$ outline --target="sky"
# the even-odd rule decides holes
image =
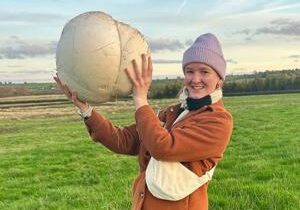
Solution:
[[[144,35],[150,46],[154,65],[154,77],[177,76],[182,76],[181,61],[183,53],[198,36],[206,32],[214,33],[221,43],[227,64],[227,74],[236,74],[249,73],[257,71],[291,69],[300,68],[300,0],[294,0],[209,0],[78,0],[0,0],[0,82],[50,82],[56,71],[55,50],[65,24],[79,14],[90,11],[101,11],[111,15],[114,19],[128,24],[137,29]]]

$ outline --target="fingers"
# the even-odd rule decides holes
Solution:
[[[60,80],[56,72],[56,76],[53,77],[56,82],[58,86],[69,99],[72,100],[72,94],[70,90],[67,85]]]
[[[146,54],[142,54],[141,57],[142,63],[141,61],[142,71],[140,71],[140,69],[135,59],[132,60],[133,70],[126,68],[125,70],[130,80],[133,84],[137,84],[137,83],[149,78],[149,77],[152,78],[152,72],[153,70],[151,57],[149,55],[148,59]]]
[[[72,94],[70,90],[67,85],[63,83],[62,86],[63,91],[67,97],[71,100],[72,100]]]
[[[151,56],[149,56],[148,59],[148,66],[147,71],[148,69],[147,76],[151,78],[152,78],[153,66]]]
[[[79,105],[86,105],[87,102],[86,101],[82,101],[82,100],[78,98],[78,93],[75,91],[71,91],[71,99],[74,104]]]
[[[141,76],[142,76],[139,68],[137,63],[135,59],[133,61],[132,59],[133,68],[135,72],[136,80],[140,81],[141,80]]]
[[[132,84],[132,85],[137,86],[136,78],[135,77],[133,72],[131,72],[133,71],[128,69],[128,68],[125,68],[125,71],[129,79]]]
[[[73,104],[77,107],[83,112],[87,111],[89,107],[89,105],[86,101],[82,101],[82,100],[78,98],[78,95],[76,91],[71,91],[71,98],[70,98]]]
[[[146,55],[144,54],[141,55],[142,61],[142,76],[144,79],[147,74],[147,71],[148,69]]]
[[[150,56],[149,55],[147,59],[147,56],[144,54],[142,54],[142,76],[144,79],[147,78],[151,77],[152,79],[152,70],[153,72],[152,60]]]
[[[56,72],[56,76],[53,76],[53,77],[60,89],[62,89],[62,84]]]
[[[73,91],[71,91],[71,99],[73,103],[77,103],[78,101],[78,99],[77,92]]]
[[[71,100],[74,105],[81,109],[85,109],[88,106],[86,101],[81,101],[78,97],[78,95],[76,91],[71,91],[67,85],[68,84],[63,83],[59,78],[57,74],[53,77],[59,87],[67,97],[70,101]]]

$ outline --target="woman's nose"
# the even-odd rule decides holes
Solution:
[[[201,82],[202,78],[201,75],[196,73],[197,74],[194,74],[192,78],[192,82],[196,83]]]

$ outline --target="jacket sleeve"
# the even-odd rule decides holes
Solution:
[[[169,131],[162,127],[150,106],[146,105],[137,110],[135,115],[136,119],[137,131],[140,137],[140,140],[149,152],[155,159],[169,161],[176,161],[183,162],[204,160],[210,158],[214,158],[218,159],[222,158],[223,153],[229,141],[232,130],[232,116],[227,112],[212,112],[208,111],[201,114],[201,118],[197,118],[197,121],[183,124],[179,126],[175,126]]]
[[[115,126],[108,120],[98,113],[93,110],[91,117],[85,121],[88,131],[91,137],[95,142],[99,142],[112,151],[116,153],[134,155],[138,154],[140,143],[138,137],[138,133],[137,133],[135,124],[125,127],[119,127]]]

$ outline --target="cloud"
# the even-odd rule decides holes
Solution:
[[[233,32],[232,34],[234,35],[238,35],[240,34],[248,36],[244,39],[247,41],[251,41],[255,36],[267,34],[272,35],[291,36],[300,36],[300,20],[293,20],[282,18],[281,19],[277,19],[269,22],[269,25],[267,26],[251,30],[249,29],[248,28]]]
[[[263,27],[256,30],[255,35],[264,34],[285,35],[292,36],[299,36],[300,34],[300,22],[299,20],[297,21],[286,19],[276,19],[278,20],[271,21],[269,26]]]
[[[296,54],[298,55],[291,55],[285,58],[292,59],[293,59],[293,62],[299,62],[300,58],[300,55]]]
[[[6,67],[11,68],[19,68],[23,66],[19,65],[9,65]]]
[[[48,22],[46,23],[58,21],[63,21],[67,18],[64,15],[56,13],[42,13],[22,12],[13,12],[1,11],[0,14],[0,23],[3,22],[10,22],[8,23],[15,22],[20,22],[24,23],[25,22],[29,23],[36,22]]]
[[[15,74],[13,75],[18,74],[25,74],[30,75],[45,74],[54,73],[55,71],[55,70],[39,69],[36,70],[19,70],[15,71],[5,70],[0,70],[0,74],[1,74],[5,75],[4,74],[8,75]]]
[[[186,46],[191,46],[192,45],[194,41],[192,40],[189,40],[185,41],[185,43]]]
[[[229,63],[234,64],[238,64],[238,62],[232,59],[227,59],[226,62]]]
[[[39,43],[34,43],[36,42],[21,39],[16,36],[11,36],[9,40],[5,42],[5,44],[0,45],[0,55],[4,60],[4,58],[9,59],[21,59],[34,57],[45,56],[55,54],[57,43],[56,41],[51,41]],[[180,51],[186,49],[194,41],[190,40],[183,41],[168,39],[153,39],[149,41],[152,52],[167,51]],[[166,63],[168,62],[175,63],[175,61],[160,60],[159,63]]]
[[[244,30],[237,31],[232,34],[243,34],[248,35],[252,32],[251,31],[250,29],[242,29]]]
[[[179,51],[184,49],[189,45],[190,41],[185,41],[183,42],[178,40],[164,39],[150,39],[150,43],[151,51],[154,52],[162,51],[166,50],[171,51]]]
[[[295,59],[300,58],[300,55],[291,55],[286,58],[290,58]]]
[[[164,59],[156,59],[155,58],[154,63],[159,64],[180,64],[183,62],[180,60]],[[227,59],[226,62],[234,64],[238,64],[238,62],[232,59]]]
[[[1,48],[0,50],[0,54],[1,53],[3,53],[3,57],[3,58],[10,59],[24,59],[24,56],[17,54],[19,53],[12,52],[14,51],[11,47],[7,47],[7,48]],[[2,49],[3,49],[3,52],[2,51]]]
[[[38,43],[40,44],[30,42],[28,41],[22,40],[15,36],[12,36],[10,41],[5,44],[4,46],[0,47],[0,55],[2,58],[11,59],[23,59],[29,57],[34,57],[50,55],[55,53],[56,45],[57,47],[57,42],[53,41],[48,42],[44,43]]]
[[[157,64],[179,64],[183,61],[180,60],[176,60],[164,59],[155,59],[153,62]]]

